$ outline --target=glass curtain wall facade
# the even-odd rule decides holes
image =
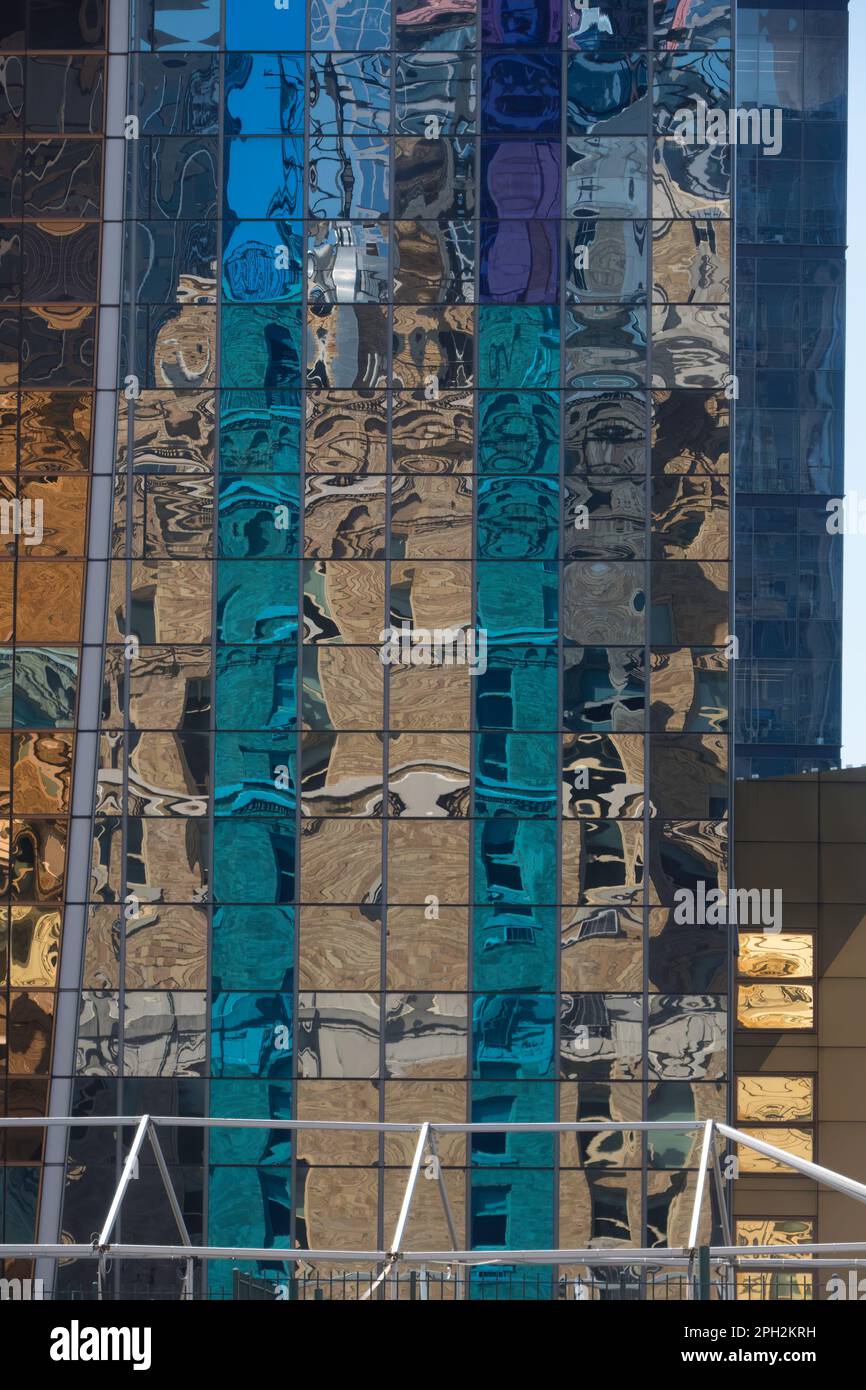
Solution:
[[[94,416],[105,86],[105,16],[99,0],[69,6],[50,0],[6,0],[0,16],[0,753],[2,920],[0,924],[0,1114],[20,1118],[47,1114],[58,987],[58,963],[70,822],[71,772],[74,752]],[[17,1242],[35,1239],[43,1148],[41,1131],[15,1130],[0,1145],[0,1241]],[[4,1274],[26,1275],[26,1267],[8,1261]]]
[[[739,390],[736,460],[736,628],[740,643],[737,671],[737,772],[739,776],[783,775],[839,766],[841,734],[842,529],[828,530],[828,504],[843,498],[847,90],[847,0],[800,3],[741,0],[737,7],[737,87],[739,104],[782,113],[782,149],[777,156],[765,159],[759,149],[738,149],[736,368]]]
[[[183,5],[150,1],[113,12],[109,43],[125,75],[110,136],[126,143],[122,268],[111,304],[120,304],[109,578],[100,695],[78,713],[78,729],[98,734],[91,876],[84,929],[62,943],[78,1020],[54,1044],[53,1078],[69,1077],[74,1115],[60,1226],[75,1240],[98,1228],[125,1146],[87,1116],[136,1113],[358,1120],[699,1119],[726,1115],[728,932],[673,921],[674,890],[727,883],[732,151],[678,134],[681,112],[731,106],[731,7],[716,0],[630,0],[598,10],[549,3],[206,0]],[[691,1135],[451,1138],[440,1150],[459,1232],[476,1248],[685,1243],[699,1152]],[[397,1216],[413,1148],[407,1138],[363,1134],[175,1131],[166,1137],[168,1163],[194,1241],[273,1246],[274,1257],[251,1272],[283,1276],[280,1248],[383,1248]],[[173,1240],[173,1220],[145,1159],[119,1227],[124,1240]],[[434,1183],[419,1184],[411,1241],[448,1245]],[[118,1289],[172,1293],[166,1265],[115,1267]],[[214,1297],[231,1293],[231,1268],[213,1263],[204,1277]],[[554,1270],[534,1270],[528,1295],[550,1296]],[[93,1273],[66,1264],[63,1287],[84,1289]],[[497,1291],[494,1269],[473,1276],[475,1297]]]

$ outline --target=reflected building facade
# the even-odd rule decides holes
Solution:
[[[738,777],[777,776],[839,766],[841,733],[842,555],[844,525],[837,525],[843,496],[847,103],[847,0],[807,0],[796,3],[739,0],[737,7],[737,92],[740,105],[781,112],[782,147],[777,157],[764,158],[760,149],[737,149],[736,368],[739,387],[736,454],[736,629],[740,644],[737,668],[736,735]]]
[[[729,787],[732,149],[680,136],[681,112],[732,105],[732,8],[721,0],[621,0],[600,10],[553,0],[429,0],[223,0],[27,2],[1,44],[26,77],[22,111],[4,115],[5,219],[25,230],[53,215],[101,231],[98,291],[76,286],[74,247],[32,308],[40,229],[9,314],[23,345],[6,372],[11,458],[29,487],[30,394],[63,392],[35,471],[78,486],[83,518],[92,457],[86,569],[70,538],[28,558],[67,626],[52,627],[47,596],[28,627],[20,599],[5,647],[12,770],[11,836],[24,861],[9,877],[5,1001],[24,1015],[8,1032],[6,1102],[75,1115],[68,1151],[57,1136],[10,1156],[15,1230],[89,1240],[123,1160],[125,1138],[86,1121],[116,1114],[404,1121],[696,1120],[727,1115],[729,937],[725,929],[676,923],[675,890],[726,885]],[[451,1137],[440,1152],[461,1238],[482,1250],[685,1243],[700,1150],[689,1132],[599,1133],[589,1139],[543,1135]],[[168,1164],[193,1241],[274,1249],[251,1273],[285,1278],[281,1248],[387,1249],[413,1152],[406,1136],[179,1129],[165,1133]],[[88,15],[64,47],[103,75],[103,123],[72,140],[70,83],[54,103],[52,135],[28,126],[29,47],[39,52],[41,15]],[[129,1242],[175,1238],[155,1168],[144,1158],[117,1230]],[[433,1183],[421,1183],[411,1225],[413,1244],[449,1244]],[[174,1294],[168,1265],[115,1265],[120,1292]],[[37,333],[91,323],[99,304],[96,346],[65,336],[55,377]],[[104,171],[104,203],[64,204],[88,156]],[[56,1275],[64,1291],[90,1291],[93,1271],[69,1261]],[[232,1268],[211,1261],[203,1291],[230,1297]],[[502,1265],[473,1275],[474,1296],[496,1295]],[[528,1296],[551,1296],[554,1271],[528,1271]],[[76,849],[65,866],[54,845],[70,812]],[[50,570],[62,559],[78,585],[73,603]],[[39,830],[14,829],[32,792]],[[50,170],[58,179],[56,212],[43,211]]]

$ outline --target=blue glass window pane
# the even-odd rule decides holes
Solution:
[[[226,0],[226,48],[245,51],[264,50],[303,51],[306,47],[306,6],[303,0],[280,0],[279,5],[273,0]]]

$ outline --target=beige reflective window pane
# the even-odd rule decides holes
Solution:
[[[164,905],[160,903],[143,903],[136,918],[127,923],[126,960],[126,984],[128,989],[174,989],[191,991],[205,989],[207,976],[207,955],[208,921],[206,910],[189,905]]]
[[[355,733],[309,732],[302,735],[302,787],[301,810],[304,817],[332,816],[339,817],[358,817],[381,816],[384,767],[384,749],[381,733]]]
[[[737,990],[737,1020],[740,1027],[769,1030],[808,1029],[813,1028],[814,1008],[814,994],[812,985],[775,984],[764,983],[755,985],[739,984]]]
[[[374,903],[379,901],[382,881],[381,861],[382,839],[381,821],[375,820],[341,818],[324,818],[303,823],[300,845],[300,870],[301,900],[306,903],[324,902],[339,903]]]
[[[715,730],[723,733],[727,730],[729,709],[728,664],[723,651],[688,648],[675,648],[662,651],[654,649],[651,653],[650,695],[651,699],[650,716],[652,730]]]
[[[365,907],[307,906],[299,910],[299,981],[301,988],[311,990],[319,989],[376,990],[380,989],[381,908],[372,905]]]
[[[403,1242],[404,1249],[447,1250],[453,1248],[439,1182],[435,1180],[427,1180],[422,1176],[417,1183]],[[389,1169],[384,1174],[384,1221],[386,1244],[390,1244],[400,1212],[408,1176],[408,1169]],[[466,1228],[466,1173],[442,1166],[442,1175],[453,1219],[459,1234]],[[403,1289],[403,1297],[408,1297],[408,1289]],[[445,1284],[444,1291],[447,1297],[448,1290]]]
[[[814,1116],[814,1079],[810,1076],[788,1075],[739,1075],[736,1082],[737,1116],[739,1121],[787,1122],[812,1120]]]
[[[215,449],[215,397],[213,391],[174,391],[145,389],[135,402],[133,417],[133,440],[135,470],[170,468],[171,473],[208,473],[212,471]],[[128,404],[121,398],[118,416],[117,448],[118,458],[118,476],[125,476],[128,439]]]
[[[161,991],[128,991],[125,995],[123,1065],[124,1075],[146,1077],[177,1077],[202,1075],[206,1067],[207,1043],[206,1035],[207,1001],[205,992]]]
[[[300,992],[298,998],[298,1071],[302,1078],[359,1079],[378,1077],[379,1071],[380,995],[363,992],[329,992]]]
[[[652,554],[654,559],[695,560],[727,560],[730,552],[730,486],[727,478],[708,475],[695,477],[678,474],[666,474],[652,479]]]
[[[430,903],[423,906],[389,907],[387,918],[387,988],[395,990],[423,987],[446,990],[464,990],[467,984],[469,927],[469,914],[467,908]]]
[[[394,816],[436,818],[469,816],[469,782],[470,742],[468,734],[393,734],[389,740],[389,785],[388,814]]]
[[[642,1120],[642,1087],[638,1082],[580,1081],[576,1082],[561,1082],[559,1088],[559,1120],[564,1123],[585,1122],[599,1123],[609,1120],[619,1123]],[[640,1132],[635,1130],[604,1130],[590,1133],[564,1133],[559,1136],[559,1159],[561,1167],[616,1169],[640,1168],[643,1142]]]
[[[452,820],[431,822],[397,819],[388,823],[388,899],[393,904],[426,904],[432,894],[442,903],[463,904],[468,903],[469,885],[470,831],[469,822]]]
[[[586,907],[563,908],[561,914],[561,986],[562,990],[636,992],[642,989],[643,975],[643,924],[639,910],[611,907]]]
[[[308,1248],[315,1249],[372,1250],[377,1249],[377,1227],[379,1180],[377,1172],[366,1168],[332,1167],[314,1166],[301,1171],[296,1200],[303,1213]],[[334,1275],[340,1279],[346,1271],[346,1265],[334,1267]],[[369,1278],[361,1278],[361,1293],[370,1287]],[[318,1265],[316,1269],[327,1277],[327,1267]]]
[[[315,473],[382,474],[387,473],[387,392],[372,390],[322,390],[306,392],[306,471]]]
[[[385,1000],[385,1057],[386,1075],[395,1078],[463,1078],[467,1075],[468,1055],[468,1008],[466,995],[430,993],[388,994]]]
[[[394,664],[388,668],[389,696],[389,723],[393,730],[464,730],[469,729],[473,678],[468,666],[438,666],[418,667]]]
[[[308,476],[305,483],[303,528],[305,556],[326,559],[383,559],[385,555],[387,492],[386,480],[378,475],[329,475],[318,473]]]
[[[399,554],[409,559],[471,559],[473,547],[473,512],[472,479],[462,477],[408,475],[391,480],[391,544]]]
[[[303,653],[303,728],[320,730],[380,730],[383,725],[385,671],[377,648],[305,645]]]
[[[727,303],[730,299],[731,247],[731,225],[729,221],[715,217],[657,221],[652,222],[652,268],[653,278],[652,297],[654,302],[679,304],[692,303],[716,304]]]
[[[562,748],[563,768],[563,815],[569,818],[641,818],[644,808],[644,736],[640,734],[583,732],[564,735]]]
[[[814,1138],[812,1130],[779,1126],[766,1128],[747,1128],[744,1132],[765,1143],[806,1161],[813,1162]],[[760,1153],[743,1144],[737,1144],[737,1153],[741,1173],[779,1173],[790,1174],[797,1171],[780,1160]]]
[[[379,1089],[373,1081],[349,1081],[317,1079],[297,1081],[297,1118],[306,1121],[360,1122],[375,1123],[379,1118]],[[378,1160],[379,1139],[377,1133],[315,1129],[297,1131],[296,1138],[298,1160],[312,1165],[321,1166],[345,1165],[362,1167],[375,1165]]]
[[[764,932],[739,932],[738,973],[749,978],[802,979],[814,976],[813,937],[809,934],[799,934]]]
[[[431,474],[471,472],[474,428],[474,403],[470,393],[455,391],[443,391],[434,400],[421,391],[395,391],[392,395],[392,467],[394,472]]]
[[[385,624],[385,565],[380,562],[320,560],[304,564],[304,643],[376,645],[382,643]]]
[[[385,1100],[385,1120],[390,1123],[421,1123],[431,1121],[445,1123],[466,1123],[468,1084],[463,1080],[434,1079],[419,1080],[386,1080],[384,1088]],[[389,1133],[384,1138],[385,1165],[406,1166],[411,1164],[417,1142],[417,1133]],[[438,1153],[444,1166],[465,1166],[468,1140],[464,1134],[445,1134],[437,1136]]]
[[[472,595],[473,589],[471,564],[466,561],[415,561],[393,560],[391,567],[391,610],[397,619],[416,628],[454,629],[470,625],[472,621]]]
[[[136,631],[141,638],[158,644],[189,643],[208,643],[211,635],[211,592],[214,568],[209,562],[200,560],[162,560],[150,562],[135,560],[132,565],[132,600],[137,619],[133,622],[126,616],[126,562],[115,560],[111,565],[108,637],[111,642],[123,642],[128,631]],[[224,620],[228,629],[243,621],[243,614],[237,615],[230,601],[226,606]]]

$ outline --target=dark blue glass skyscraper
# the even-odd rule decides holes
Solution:
[[[737,7],[737,104],[781,111],[783,148],[777,157],[766,157],[760,148],[738,148],[736,188],[736,300],[735,369],[737,376],[735,568],[736,631],[741,643],[736,671],[737,775],[778,775],[838,765],[841,736],[842,535],[829,532],[827,502],[842,497],[845,324],[847,0],[741,0]]]

